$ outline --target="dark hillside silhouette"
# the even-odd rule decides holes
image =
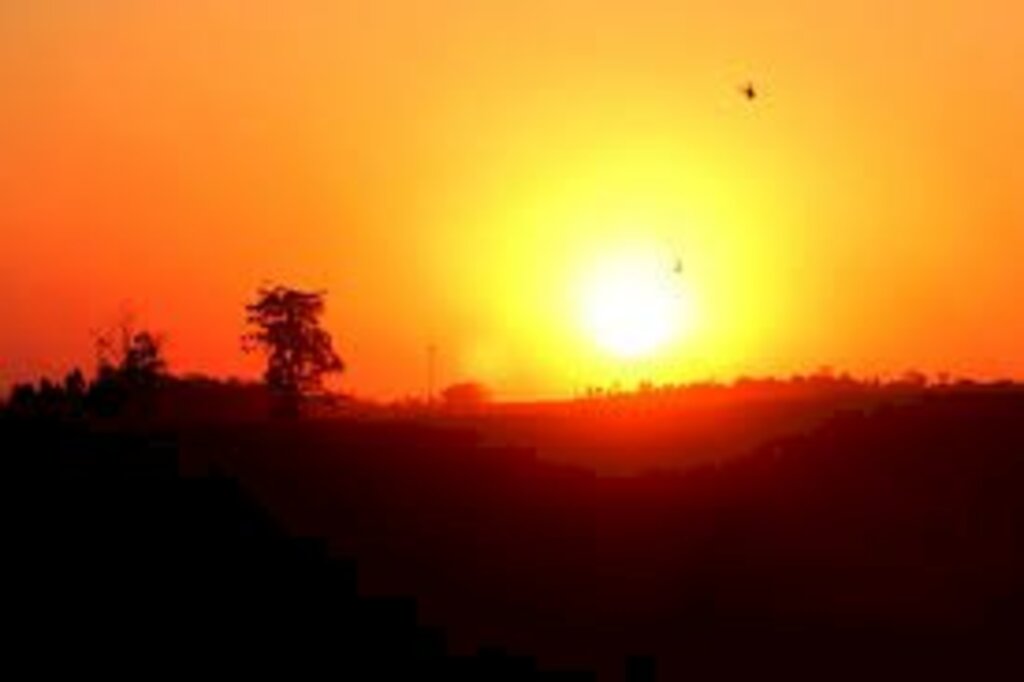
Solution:
[[[19,613],[35,645],[78,647],[83,660],[110,666],[111,641],[186,665],[205,648],[221,652],[212,663],[223,671],[332,669],[355,679],[382,660],[406,680],[441,670],[452,679],[536,679],[540,669],[593,669],[603,680],[632,679],[1002,679],[1023,672],[1017,650],[1024,628],[1024,390],[1015,384],[863,384],[845,379],[742,382],[734,386],[680,387],[559,404],[487,406],[471,413],[422,412],[396,417],[385,409],[329,419],[265,420],[259,406],[261,387],[196,379],[164,381],[157,404],[190,403],[147,421],[113,422],[51,409],[37,396],[56,391],[56,382],[12,396],[1,423],[24,546],[19,552],[21,593],[29,596]],[[631,457],[661,469],[614,474],[610,459]],[[245,397],[256,406],[241,415],[218,407]],[[88,615],[101,608],[114,614],[113,625],[100,627]]]
[[[14,625],[15,653],[40,673],[130,675],[209,673],[350,679],[543,680],[589,680],[588,672],[539,670],[534,659],[491,649],[468,656],[450,656],[442,629],[420,624],[414,597],[364,597],[357,592],[357,564],[330,556],[323,540],[288,535],[231,479],[220,475],[182,476],[178,464],[178,446],[174,434],[94,434],[69,425],[56,429],[7,419],[0,421],[11,482],[16,484],[20,544],[11,545],[8,581],[15,599],[7,605],[8,622]]]

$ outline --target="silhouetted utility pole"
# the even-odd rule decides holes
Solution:
[[[435,400],[435,386],[437,349],[436,344],[430,343],[427,348],[427,402],[431,405]]]

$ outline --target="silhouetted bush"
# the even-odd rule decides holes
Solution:
[[[489,403],[491,398],[489,389],[482,384],[475,382],[463,382],[448,386],[443,390],[441,395],[444,404],[447,408],[457,410],[477,410]]]

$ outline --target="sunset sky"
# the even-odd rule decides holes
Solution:
[[[239,351],[245,305],[262,282],[328,289],[327,325],[351,369],[340,385],[360,395],[388,398],[424,392],[428,343],[437,345],[439,383],[479,378],[505,398],[568,395],[585,385],[647,377],[660,382],[811,371],[825,364],[861,375],[920,370],[986,377],[1024,375],[1024,8],[1018,0],[692,0],[376,0],[370,1],[6,0],[0,6],[0,390],[13,381],[93,365],[93,335],[130,312],[140,324],[165,334],[172,370],[256,377],[260,363]],[[615,353],[613,302],[638,288],[668,292],[651,314],[667,327],[655,347]],[[760,92],[752,101],[738,91],[749,80]]]

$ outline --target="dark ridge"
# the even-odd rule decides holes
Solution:
[[[33,423],[0,421],[9,473],[5,487],[13,506],[15,535],[7,544],[9,604],[5,607],[16,645],[11,648],[36,674],[73,672],[77,676],[148,678],[167,675],[257,675],[280,679],[309,677],[351,680],[594,680],[588,671],[539,670],[533,657],[512,655],[497,647],[483,648],[474,656],[452,656],[442,629],[420,624],[415,598],[366,596],[357,591],[357,562],[330,556],[325,540],[287,535],[233,479],[215,471],[201,476],[182,476],[179,470],[176,438],[170,434],[93,433],[80,426],[41,421]]]
[[[171,670],[373,679],[551,679],[542,668],[585,668],[578,678],[610,680],[792,680],[1023,679],[1024,612],[1024,393],[1018,388],[944,387],[848,401],[737,403],[725,414],[705,410],[619,409],[490,413],[455,418],[216,419],[125,424],[84,420],[0,418],[11,526],[7,549],[15,647],[44,672],[61,666],[126,676]],[[656,445],[686,467],[627,476],[604,476],[580,465],[613,436],[616,457]],[[546,458],[539,442],[568,450],[560,463]],[[731,456],[701,456],[705,445]]]

